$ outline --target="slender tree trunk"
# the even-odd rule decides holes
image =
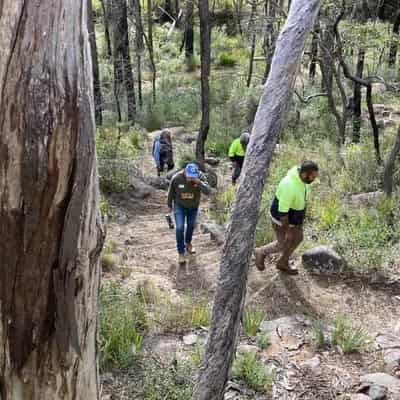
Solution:
[[[319,41],[320,27],[319,20],[317,20],[314,29],[311,46],[311,57],[309,71],[309,76],[310,80],[314,83],[316,74],[316,69],[318,57],[318,49]]]
[[[201,108],[202,112],[200,129],[196,145],[196,157],[198,161],[202,163],[204,161],[205,153],[205,145],[209,131],[210,115],[209,104],[210,100],[209,95],[209,83],[210,67],[211,59],[210,61],[211,41],[211,30],[209,12],[209,5],[208,0],[199,0],[200,33],[201,68]]]
[[[148,49],[152,73],[152,92],[153,104],[157,103],[156,102],[156,67],[154,55],[153,38],[153,16],[152,18],[153,9],[152,0],[147,0],[147,14],[148,32],[148,36],[146,41]]]
[[[334,54],[334,29],[330,20],[326,25],[325,29],[323,30],[322,37],[323,44],[325,48],[325,52],[328,54]],[[326,73],[325,78],[323,78],[321,83],[322,91],[325,91],[326,85],[327,83],[331,88],[333,85],[333,73],[332,69],[333,67],[330,63],[326,65]]]
[[[400,151],[400,127],[399,125],[396,138],[395,143],[385,163],[383,183],[383,187],[385,192],[387,196],[391,197],[393,192],[393,177],[396,159],[399,157]]]
[[[197,382],[194,389],[193,400],[223,400],[224,390],[235,351],[245,295],[249,263],[254,245],[255,233],[265,181],[276,143],[284,122],[285,115],[308,34],[312,28],[318,12],[319,0],[294,0],[287,21],[278,41],[270,75],[264,89],[255,120],[238,189],[236,198],[224,245],[217,291],[214,302],[212,321],[204,357]]]
[[[357,143],[360,141],[361,119],[361,111],[362,93],[361,89],[362,85],[356,82],[354,84],[354,91],[353,98],[354,102],[353,115],[353,142]],[[362,79],[363,75],[365,60],[365,48],[359,49],[357,65],[356,72],[356,76]]]
[[[250,87],[253,73],[254,58],[256,45],[256,33],[255,22],[255,18],[257,11],[257,4],[256,0],[252,1],[252,9],[248,27],[249,31],[253,30],[251,44],[251,52],[249,62],[249,68],[247,80],[247,87]]]
[[[60,400],[99,399],[99,393],[96,357],[97,298],[100,271],[98,260],[103,238],[98,212],[99,198],[95,145],[95,130],[91,59],[87,26],[87,4],[85,0],[65,1],[31,1],[1,0],[0,35],[2,39],[0,51],[0,184],[0,280],[0,398],[4,400]]]
[[[192,59],[194,54],[194,17],[193,19],[194,13],[194,1],[190,0],[187,0],[186,8],[185,23],[184,41],[185,49],[185,56],[187,60]]]
[[[389,66],[393,67],[396,63],[398,47],[398,43],[395,39],[391,44],[390,46],[389,55]],[[397,13],[393,26],[393,34],[399,41],[400,37],[400,9]]]
[[[108,8],[104,2],[108,0],[100,0],[102,8],[103,13],[103,17],[105,33],[105,38],[106,44],[107,54],[110,59],[112,58],[112,53],[111,40],[109,30],[109,23]]]
[[[277,33],[274,26],[276,17],[276,5],[275,1],[267,1],[265,6],[267,19],[266,34],[267,36],[264,42],[264,49],[266,57],[266,62],[263,82],[265,83],[268,77],[271,66],[272,58],[274,54],[275,50],[275,46],[277,37]]]
[[[95,109],[95,118],[97,126],[102,126],[102,115],[103,103],[100,78],[99,71],[98,56],[96,40],[95,31],[95,26],[93,18],[92,2],[87,0],[88,10],[88,28],[90,44],[92,58],[93,78],[94,95]]]
[[[134,13],[136,38],[136,53],[137,71],[138,93],[138,98],[140,109],[143,105],[142,92],[142,78],[141,74],[142,68],[141,63],[142,55],[144,48],[143,36],[144,32],[143,28],[141,7],[140,0],[131,0],[131,7]]]
[[[125,0],[112,0],[113,7],[112,11],[113,29],[113,40],[114,44],[113,48],[114,66],[114,74],[115,84],[114,82],[118,116],[120,120],[122,118],[121,113],[120,100],[120,95],[123,86],[125,90],[127,99],[127,116],[129,121],[134,122],[136,115],[136,106],[133,74],[130,54],[129,37],[127,17],[127,5]]]

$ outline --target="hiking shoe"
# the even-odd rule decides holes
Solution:
[[[298,269],[294,268],[290,266],[288,261],[286,261],[278,260],[276,266],[278,270],[285,273],[289,275],[298,275],[299,272]]]
[[[182,265],[186,264],[186,261],[185,254],[179,254],[178,257],[178,262],[181,266]]]
[[[265,256],[262,252],[261,250],[257,250],[256,248],[255,253],[255,262],[256,268],[260,271],[266,270],[265,269]]]
[[[191,255],[195,255],[196,253],[196,251],[194,247],[190,244],[186,244],[186,248],[187,252]]]

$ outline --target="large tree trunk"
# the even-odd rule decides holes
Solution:
[[[396,159],[399,157],[400,151],[400,125],[397,132],[396,139],[392,149],[385,163],[383,182],[383,187],[385,192],[389,197],[392,196],[393,190],[393,174],[394,172]]]
[[[362,97],[361,84],[355,81],[354,86],[354,90],[353,99],[354,103],[353,114],[353,142],[357,143],[360,141],[361,119],[361,114],[362,112],[361,107]],[[365,60],[365,48],[359,49],[357,64],[356,75],[358,78],[362,79],[363,75]]]
[[[95,130],[91,59],[87,26],[87,0],[37,1],[3,0],[0,4],[0,36],[2,41],[0,52],[0,237],[0,398],[4,400],[63,400],[98,399],[98,377],[96,359],[97,296],[99,283],[99,265],[98,260],[103,238],[98,212],[99,198],[95,146]]]
[[[209,131],[210,115],[209,105],[210,101],[209,90],[210,61],[211,41],[211,28],[209,14],[209,4],[208,0],[199,0],[200,33],[201,65],[201,105],[202,111],[201,124],[199,133],[196,144],[196,158],[201,164],[204,160],[205,154],[205,145]]]
[[[106,47],[107,55],[110,59],[112,58],[112,54],[111,41],[109,27],[109,9],[108,5],[105,4],[106,0],[100,0],[102,8],[103,14],[104,27],[105,31],[105,35]]]
[[[288,105],[307,37],[314,24],[319,8],[319,0],[293,0],[287,22],[278,40],[270,74],[257,112],[232,214],[224,245],[217,291],[214,302],[212,321],[204,358],[193,394],[193,400],[219,400],[223,398],[229,371],[234,356],[245,295],[249,263],[254,245],[255,231],[259,215],[261,199],[268,170],[279,134],[282,128]]]
[[[103,103],[99,70],[98,56],[95,31],[95,26],[93,18],[92,2],[87,0],[88,10],[88,28],[92,59],[93,77],[94,96],[95,110],[95,119],[98,126],[102,126],[102,115]]]

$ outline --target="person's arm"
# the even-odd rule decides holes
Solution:
[[[202,193],[208,196],[213,194],[214,192],[215,194],[215,190],[208,184],[206,175],[202,173],[201,173],[199,179],[195,181],[195,183],[199,188]]]
[[[174,185],[174,181],[176,180],[172,179],[169,186],[168,195],[167,200],[168,212],[171,213],[173,208],[173,203],[176,195]]]
[[[285,233],[289,233],[289,211],[292,205],[293,198],[293,194],[290,188],[281,187],[280,189],[279,187],[279,206],[278,210],[280,214],[280,220],[282,224],[282,227]]]

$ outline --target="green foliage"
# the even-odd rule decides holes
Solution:
[[[211,321],[211,317],[209,307],[207,302],[201,302],[193,304],[192,309],[192,314],[191,323],[193,327],[205,327],[209,326]]]
[[[193,389],[193,376],[194,372],[192,367],[189,363],[179,362],[170,365],[166,365],[153,359],[152,361],[144,364],[143,391],[141,398],[144,400],[190,400]]]
[[[318,320],[317,320],[313,322],[312,327],[312,338],[313,342],[317,349],[321,349],[325,348],[328,344],[328,340],[325,335],[324,325],[322,321]]]
[[[196,158],[195,154],[191,151],[186,151],[180,155],[178,163],[178,168],[181,169],[185,168],[188,163],[192,162],[197,159]]]
[[[271,336],[268,334],[258,334],[256,338],[256,342],[257,346],[261,348],[261,349],[265,349],[271,345]]]
[[[205,349],[203,345],[196,344],[194,350],[189,353],[189,357],[193,365],[198,368],[198,366],[199,368],[204,357],[205,351]]]
[[[112,270],[116,267],[116,261],[115,256],[109,253],[104,253],[103,251],[101,258],[101,263],[103,271],[108,272]]]
[[[223,52],[219,54],[218,61],[218,65],[222,66],[223,67],[233,67],[237,64],[237,60],[235,56],[232,54],[227,52]]]
[[[165,124],[165,118],[163,110],[159,105],[153,105],[149,102],[145,108],[145,112],[141,114],[139,120],[141,125],[149,132],[161,129]]]
[[[233,365],[233,374],[235,378],[242,379],[248,386],[250,388],[259,392],[268,392],[271,390],[274,378],[272,373],[268,372],[262,362],[258,357],[256,353],[252,352],[246,352],[242,353],[239,353]]]
[[[261,323],[264,321],[265,317],[265,313],[262,311],[255,308],[249,308],[244,311],[243,316],[243,328],[244,332],[247,336],[254,337],[256,336],[260,328]]]
[[[103,286],[100,295],[100,366],[103,371],[111,368],[126,369],[133,365],[140,355],[143,341],[143,336],[146,332],[147,328],[147,323],[145,311],[143,305],[136,295],[132,294],[128,290],[117,284],[108,284]]]
[[[332,336],[332,344],[341,348],[344,354],[358,352],[364,349],[369,344],[370,339],[367,333],[363,328],[354,326],[348,318],[342,315],[338,315],[336,319]]]
[[[102,216],[106,216],[105,215],[112,217],[113,216],[113,212],[111,208],[110,204],[106,198],[102,195],[101,194],[100,201],[100,211]]]

